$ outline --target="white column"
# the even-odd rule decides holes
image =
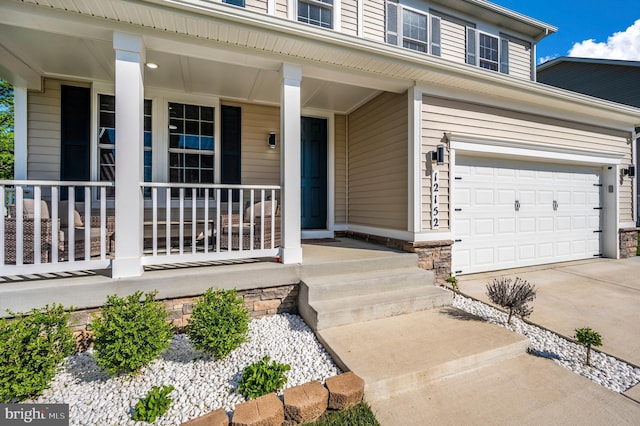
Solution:
[[[143,197],[140,184],[143,180],[143,138],[144,124],[143,120],[144,88],[143,81],[145,53],[142,37],[121,33],[114,33],[113,44],[116,56],[115,73],[116,123],[115,229],[116,250],[112,273],[113,278],[140,276],[143,271],[141,260],[143,249]]]
[[[421,130],[422,126],[421,122],[422,102],[422,90],[414,86],[408,90],[408,162],[407,166],[408,176],[408,231],[413,235],[415,241],[415,234],[421,232],[422,223],[421,181],[422,177],[421,170],[421,159],[422,134]]]
[[[19,180],[25,180],[28,178],[27,169],[27,90],[25,87],[18,87],[14,86],[14,179]]]
[[[281,134],[280,138],[281,148],[281,201],[282,237],[280,253],[282,263],[302,263],[301,232],[301,127],[300,102],[300,84],[302,76],[301,66],[283,64],[281,71],[282,80],[280,113],[281,123]]]

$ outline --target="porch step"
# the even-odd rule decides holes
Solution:
[[[488,323],[455,308],[449,306],[321,330],[316,333],[324,346],[342,369],[352,371],[365,380],[365,398],[369,401],[392,398],[397,395],[443,378],[482,368],[525,353],[530,341],[525,337]]]
[[[452,295],[442,289],[434,286],[434,273],[418,268],[416,254],[392,252],[383,256],[324,264],[322,269],[311,270],[306,269],[300,286],[298,310],[312,330],[318,330],[408,313],[451,304]]]

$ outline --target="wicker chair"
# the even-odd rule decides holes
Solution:
[[[24,263],[33,263],[33,240],[34,218],[33,199],[23,199],[23,237],[25,241],[23,245],[24,250],[23,259]],[[58,204],[59,210],[57,227],[58,231],[58,260],[64,261],[69,259],[69,242],[68,205],[65,200]],[[51,252],[53,223],[49,215],[49,208],[45,201],[41,201],[41,232],[42,262],[51,261]],[[5,255],[7,263],[15,262],[15,235],[16,209],[14,205],[8,207],[11,218],[5,219]],[[74,260],[83,260],[85,256],[84,224],[79,213],[74,209]],[[90,256],[97,256],[101,254],[101,247],[100,216],[90,216]],[[106,252],[110,251],[115,228],[115,221],[113,216],[106,216]],[[11,246],[14,252],[9,251]],[[43,247],[47,248],[46,253]]]
[[[281,228],[280,211],[276,201],[265,201],[254,204],[253,250],[257,250],[261,249],[261,237],[262,229],[264,229],[264,249],[270,249],[273,241],[275,247],[279,247],[281,243]],[[231,220],[231,250],[240,250],[239,238],[240,234],[240,214],[234,214],[230,216],[225,215],[221,217],[220,238],[220,245],[222,249],[229,249],[229,232],[228,225]],[[251,250],[251,227],[250,223],[251,211],[251,207],[247,207],[244,212],[242,228],[242,250]],[[274,227],[274,238],[272,241],[272,222]],[[275,208],[275,216],[272,216],[272,210],[274,206]],[[264,217],[262,217],[262,205],[264,205]],[[275,206],[271,204],[275,202]]]

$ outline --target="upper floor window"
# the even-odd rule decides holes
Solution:
[[[397,3],[388,1],[387,4],[386,27],[386,40],[388,44],[400,45],[406,48],[425,53],[430,53],[440,57],[440,18],[409,8]]]
[[[467,27],[466,48],[466,62],[483,68],[507,74],[509,73],[509,61],[508,57],[509,51],[509,43],[508,39],[481,32],[474,28]]]
[[[315,25],[325,28],[333,28],[333,0],[299,0],[297,5],[298,15],[298,21]]]
[[[228,4],[237,6],[241,7],[245,7],[245,0],[222,0],[222,2]]]

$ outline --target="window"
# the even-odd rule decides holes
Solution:
[[[407,8],[395,2],[387,2],[386,29],[386,40],[388,44],[401,45],[406,48],[425,53],[430,53],[440,57],[440,18],[436,16],[430,16],[426,13]],[[429,21],[431,26],[429,32]]]
[[[116,153],[115,108],[115,96],[99,94],[98,150],[99,160],[99,179],[102,181],[115,181],[115,157]],[[152,179],[152,101],[147,99],[144,102],[144,156],[143,162],[144,168],[144,181],[149,183]],[[110,196],[114,196],[114,188],[108,188],[106,193]]]
[[[214,183],[214,108],[203,106],[175,103],[169,103],[169,182],[184,183]]]
[[[298,0],[298,21],[315,25],[325,28],[333,28],[333,0]]]
[[[222,0],[223,3],[241,7],[245,7],[245,0]]]
[[[480,32],[474,28],[467,27],[466,52],[466,62],[469,64],[479,66],[479,67],[507,74],[509,73],[509,65],[508,61],[509,43],[508,39]]]

